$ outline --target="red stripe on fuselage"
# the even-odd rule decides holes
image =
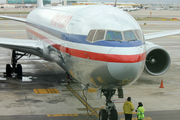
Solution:
[[[108,58],[108,62],[116,62],[117,63],[118,61],[118,64],[120,60],[122,64],[123,63],[133,63],[137,62],[144,61],[146,57],[146,53],[142,53],[144,54],[129,55],[115,55],[111,54],[111,56],[109,53]]]
[[[58,50],[64,53],[68,53],[70,55],[81,58],[93,60],[100,61],[108,62],[123,63],[134,63],[142,61],[144,61],[146,57],[146,53],[133,55],[122,55],[106,54],[98,53],[86,51],[76,49],[65,47],[56,43],[55,42],[51,40],[28,28],[25,29],[30,32],[36,36],[49,44]]]

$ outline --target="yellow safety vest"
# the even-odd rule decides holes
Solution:
[[[131,101],[126,101],[123,106],[124,114],[132,114],[132,112],[134,109],[134,107]]]

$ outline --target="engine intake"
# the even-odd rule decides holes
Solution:
[[[170,67],[171,61],[170,57],[166,50],[163,48],[159,46],[155,45],[155,46],[152,47],[152,46],[148,48],[146,57],[145,66],[145,71],[150,74],[153,75],[161,75],[165,73],[168,69]]]

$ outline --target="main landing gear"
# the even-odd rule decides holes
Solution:
[[[99,120],[118,120],[118,114],[116,108],[114,104],[111,100],[112,96],[115,94],[116,90],[115,89],[111,89],[105,90],[107,89],[102,89],[102,92],[103,94],[106,98],[106,105],[105,109],[101,109],[99,113]],[[121,88],[119,89],[118,90],[118,94],[119,98],[123,98],[123,89]]]
[[[11,65],[10,64],[6,64],[6,75],[7,77],[11,77],[12,75],[12,73],[16,73],[17,74],[17,78],[21,79],[22,77],[22,68],[21,64],[17,64],[17,61],[25,55],[26,55],[26,53],[22,54],[17,52],[14,50],[12,52]],[[11,66],[12,64],[12,68]]]

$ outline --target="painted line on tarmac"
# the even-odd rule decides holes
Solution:
[[[92,93],[96,93],[97,91],[97,89],[93,88],[88,88],[87,92]]]
[[[97,112],[94,112],[93,108],[87,103],[88,104],[86,105],[86,101],[77,94],[69,85],[65,84],[65,85],[72,93],[76,98],[78,98],[79,101],[86,107],[87,106],[88,110],[90,110],[90,111],[95,113],[91,114],[94,115],[99,119],[99,116]],[[44,63],[54,74],[54,76],[55,74],[57,78],[61,80],[63,80],[55,71],[51,69],[51,67],[47,65],[48,64],[44,62]]]
[[[74,91],[73,90],[69,85],[66,85],[67,88],[71,90],[71,91],[81,102],[81,104],[82,102],[85,107],[86,105],[86,101],[82,98]],[[92,113],[94,111],[92,107],[88,104],[87,103],[88,111],[89,109]],[[99,115],[95,112],[93,113],[99,120]]]
[[[86,108],[77,108],[77,110],[82,111],[86,111]],[[93,110],[100,109],[98,108],[93,108]]]
[[[118,112],[118,114],[125,114],[122,112]],[[137,114],[137,112],[133,112],[132,114]]]
[[[152,120],[152,118],[148,117],[146,117],[142,120]],[[136,118],[132,118],[132,120],[139,120]],[[120,118],[120,120],[125,120],[125,118]]]
[[[67,91],[71,91],[69,90],[62,90],[60,91],[66,92]],[[75,91],[83,91],[81,90],[72,90]]]
[[[152,120],[152,118],[148,117],[146,117],[142,120]],[[125,114],[122,112],[118,112],[118,116],[119,115]],[[132,120],[139,120],[136,118],[132,118]],[[125,118],[120,118],[120,120],[125,120]],[[133,112],[132,114],[137,114],[137,112]]]
[[[11,38],[20,39],[27,39],[27,37],[21,37],[17,36],[19,37],[13,37]]]
[[[0,32],[15,32],[13,31],[21,32],[25,32],[27,30],[0,30]]]
[[[0,24],[0,26],[25,26],[25,24]]]
[[[96,93],[97,91],[97,89],[93,88],[88,88],[87,92],[90,93]],[[67,91],[71,91],[69,90],[62,90],[60,91],[66,92]],[[81,90],[72,90],[75,91],[83,91]]]
[[[180,38],[180,36],[176,36],[178,35],[174,36],[176,35],[172,36],[168,36],[166,37],[173,38]]]
[[[54,94],[61,93],[55,88],[51,88],[53,89],[33,89],[36,95],[37,94]]]
[[[61,117],[66,116],[80,116],[77,114],[47,114],[48,117],[58,117],[63,116]]]

